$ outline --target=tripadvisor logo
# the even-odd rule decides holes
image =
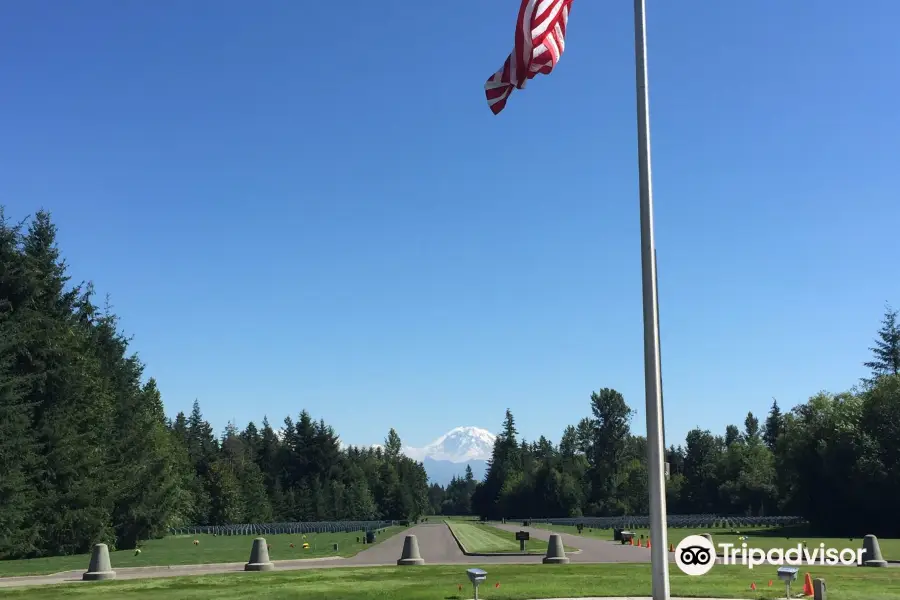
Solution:
[[[703,536],[692,535],[684,538],[675,549],[675,561],[680,570],[689,576],[699,576],[708,573],[715,564],[716,556],[716,549],[712,542]]]
[[[846,549],[827,548],[822,544],[812,550],[801,544],[789,549],[774,548],[767,551],[760,548],[749,548],[745,542],[739,548],[730,543],[719,544],[722,565],[742,564],[751,569],[764,564],[779,565],[800,565],[814,563],[830,566],[841,565],[847,566],[863,564],[864,549]],[[706,537],[693,535],[683,539],[675,549],[675,561],[680,570],[688,575],[695,576],[703,575],[709,572],[715,564],[717,552],[715,545]]]

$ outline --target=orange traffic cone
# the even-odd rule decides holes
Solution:
[[[673,543],[670,543],[669,548],[669,552],[673,552],[675,551]]]
[[[814,596],[814,591],[810,574],[806,572],[805,579],[803,588],[803,592],[805,596]]]
[[[650,549],[651,547],[651,542],[649,538],[647,541],[647,549]]]
[[[752,591],[756,591],[757,588],[755,582],[752,582],[750,586],[750,588]]]
[[[769,580],[768,585],[770,588],[773,584],[773,580]]]
[[[500,582],[496,582],[495,585],[495,589],[500,587]]]
[[[633,546],[634,545],[634,541],[633,538],[629,540],[629,544]]]

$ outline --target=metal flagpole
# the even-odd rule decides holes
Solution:
[[[659,355],[659,328],[657,306],[657,295],[650,152],[649,106],[646,59],[646,33],[645,0],[634,0],[636,84],[641,240],[645,381],[649,483],[651,555],[653,600],[669,600],[670,595],[665,493],[662,408]]]
[[[663,454],[664,463],[668,464],[667,447],[665,437],[665,422],[664,393],[661,362],[661,327],[659,307],[658,263],[657,256],[657,250],[654,246],[654,276],[656,288],[656,306],[657,328],[659,339],[657,350],[660,375],[660,412]]]
[[[664,389],[661,364],[661,321],[659,307],[658,263],[656,258],[657,252],[654,247],[654,259],[656,290],[656,304],[657,326],[659,340],[658,347],[658,358],[660,373],[660,407],[661,435],[663,452],[664,472],[665,481],[668,482],[671,475],[671,469],[670,458],[668,454],[668,446],[666,442],[665,416],[664,399]]]
[[[654,250],[654,260],[656,291],[656,304],[657,328],[659,336],[658,351],[658,361],[660,372],[660,408],[661,436],[663,452],[664,474],[664,479],[666,483],[670,480],[671,472],[670,458],[668,455],[668,447],[666,443],[664,396],[664,390],[661,363],[661,327],[659,305],[658,267],[657,252],[656,247]]]

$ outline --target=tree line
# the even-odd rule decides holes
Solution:
[[[189,414],[167,418],[159,388],[129,344],[107,298],[100,302],[91,283],[71,283],[56,240],[57,231],[47,212],[39,212],[28,222],[11,223],[0,210],[0,559],[82,553],[101,540],[116,548],[132,548],[177,526],[320,520],[415,519],[427,513],[474,514],[489,517],[647,514],[646,439],[630,433],[631,410],[620,393],[607,388],[590,395],[590,415],[564,431],[559,442],[519,440],[512,412],[508,411],[483,482],[475,480],[470,469],[447,487],[429,486],[423,464],[402,455],[398,433],[389,431],[383,448],[344,447],[333,428],[303,410],[276,429],[265,418],[240,429],[231,423],[218,436],[196,402]],[[819,526],[900,536],[900,521],[887,507],[900,491],[900,334],[895,311],[888,310],[869,365],[873,375],[852,391],[836,395],[822,393],[783,415],[776,402],[763,425],[750,413],[741,429],[730,425],[721,436],[695,429],[682,445],[667,450],[671,473],[666,490],[671,513],[796,514]]]
[[[867,366],[872,373],[851,390],[837,394],[821,392],[785,413],[774,399],[764,423],[749,411],[741,427],[729,424],[721,435],[697,428],[687,433],[685,444],[670,447],[665,454],[671,472],[666,485],[667,512],[674,514],[703,514],[762,516],[788,515],[804,517],[815,531],[837,535],[859,536],[869,533],[900,538],[900,517],[893,505],[900,492],[900,331],[897,311],[887,307]],[[590,395],[590,415],[565,429],[557,445],[542,437],[530,442],[519,438],[512,412],[507,409],[502,429],[495,442],[484,482],[474,482],[469,469],[464,477],[454,478],[446,488],[432,484],[428,497],[433,511],[445,514],[473,514],[492,519],[505,518],[647,515],[649,508],[646,438],[630,432],[632,412],[621,393],[606,387]]]
[[[427,476],[422,465],[400,454],[401,438],[391,429],[382,448],[343,447],[333,428],[302,410],[294,422],[289,416],[277,431],[264,418],[259,426],[250,422],[242,431],[232,424],[218,437],[195,401],[191,414],[167,419],[156,380],[144,377],[144,364],[133,354],[108,301],[98,304],[92,284],[71,284],[56,241],[57,232],[47,212],[39,212],[29,222],[11,223],[0,210],[0,559],[46,556],[87,552],[95,542],[106,542],[117,548],[134,548],[140,541],[161,536],[172,526],[284,521],[414,519],[428,508]]]

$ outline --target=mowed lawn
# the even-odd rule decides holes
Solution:
[[[141,554],[135,555],[134,550],[127,550],[110,552],[112,568],[246,562],[249,558],[254,536],[182,535],[147,541],[141,545]],[[271,547],[269,551],[270,559],[274,561],[333,556],[351,557],[369,546],[356,539],[363,537],[363,532],[345,533],[285,534],[263,536]],[[86,570],[89,564],[90,554],[8,561],[0,561],[0,577],[50,574],[72,570]],[[376,543],[384,540],[407,528],[401,527],[389,527],[377,534]],[[309,544],[308,550],[301,547],[305,543]],[[338,551],[333,550],[334,543],[338,544]],[[200,541],[198,545],[193,544],[194,540]]]
[[[480,523],[480,518],[475,516],[444,516],[442,517],[431,517],[431,521],[438,522],[455,522],[476,523]]]
[[[447,524],[455,536],[463,546],[468,553],[520,553],[520,542],[515,539],[515,533],[476,523],[453,520],[448,520]],[[547,551],[548,543],[544,540],[532,539],[526,542],[526,553],[543,554]],[[567,547],[565,551],[573,551],[576,549]]]
[[[711,534],[716,545],[726,543],[734,544],[739,549],[743,543],[747,543],[748,548],[759,548],[765,550],[776,548],[794,548],[805,541],[811,551],[824,542],[826,548],[847,548],[856,549],[862,547],[862,536],[855,538],[827,538],[807,535],[803,528],[739,528],[671,528],[667,530],[668,542],[675,545],[689,535]],[[900,560],[900,539],[879,538],[879,545],[886,560]],[[592,529],[585,527],[581,535],[613,541],[613,529]],[[576,526],[537,524],[533,527],[561,533],[578,534]],[[637,536],[649,537],[650,533],[649,529],[632,529]],[[747,540],[740,540],[740,536],[746,536]]]
[[[0,590],[3,599],[39,600],[95,599],[102,600],[242,600],[249,597],[271,600],[464,600],[472,597],[472,588],[465,575],[465,565],[393,568],[392,567],[353,569],[338,568],[262,573],[235,573],[209,576],[101,582]],[[650,564],[560,565],[531,565],[482,565],[488,572],[487,581],[479,590],[479,597],[485,600],[524,600],[537,598],[603,596],[649,596],[651,592]],[[718,567],[703,577],[688,577],[673,569],[670,575],[672,595],[676,597],[708,597],[771,600],[784,597],[784,589],[777,580],[768,588],[769,572],[754,572],[742,567]],[[825,577],[830,600],[900,600],[900,580],[894,569],[872,569],[849,567],[817,568],[812,570],[813,577]],[[750,591],[750,583],[756,583],[758,590]]]

